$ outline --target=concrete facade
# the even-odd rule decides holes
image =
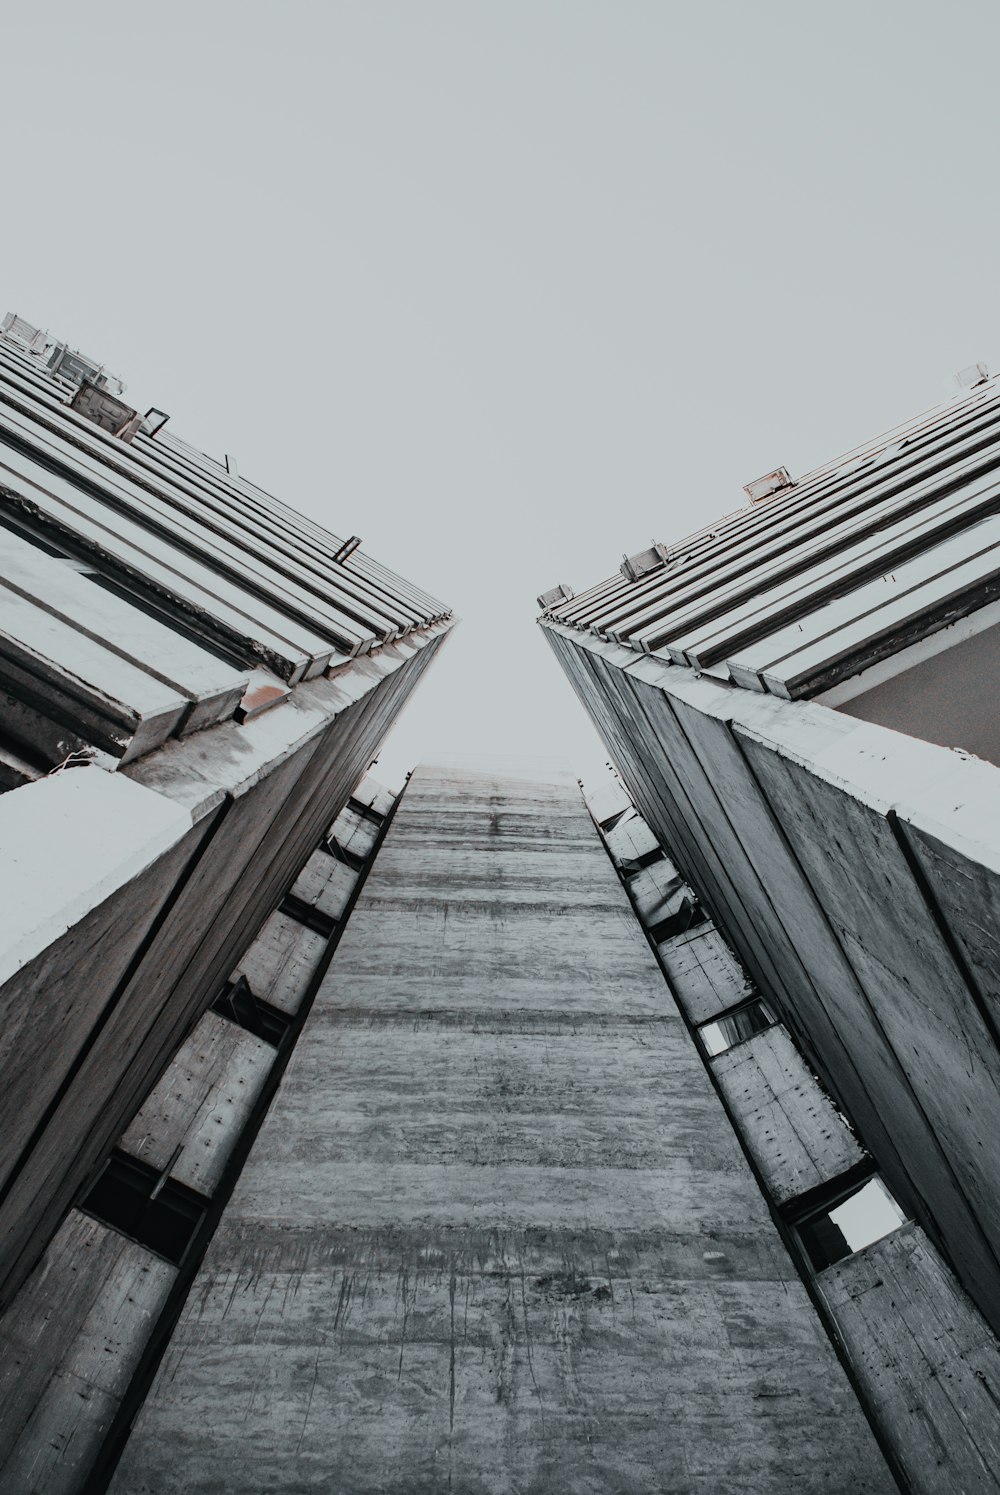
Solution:
[[[873,1246],[867,1285],[839,1263],[815,1286],[828,1307],[914,1490],[992,1489],[997,1374],[994,1332],[1000,1329],[1000,887],[1000,786],[990,718],[1000,564],[1000,384],[987,379],[959,398],[796,480],[781,469],[747,490],[750,503],[686,539],[631,558],[616,575],[580,594],[541,599],[543,633],[600,733],[636,807],[715,928],[696,999],[708,1009],[736,968],[742,972],[732,990],[760,992],[789,1038],[756,1036],[712,1063],[732,1114],[743,1111],[747,1146],[779,1209],[791,1205],[814,1171],[825,1105],[809,1094],[809,1073],[841,1113],[911,1223],[893,1244]],[[698,974],[695,934],[666,960],[671,977]]]
[[[220,1223],[111,1486],[116,1495],[195,1495],[238,1490],[372,1492],[696,1492],[714,1495],[886,1492],[896,1487],[574,783],[545,765],[424,766],[410,780],[250,1158]]]
[[[0,1001],[0,1374],[7,1391],[0,1417],[0,1489],[72,1495],[85,1487],[131,1401],[184,1283],[185,1257],[204,1236],[267,1096],[279,1055],[341,926],[388,809],[385,790],[363,780],[392,724],[454,625],[448,607],[369,557],[358,538],[332,535],[167,429],[163,411],[140,416],[100,364],[11,315],[0,326]],[[292,889],[310,862],[310,892]]]
[[[309,884],[320,904],[338,907],[322,932],[302,920],[313,912],[293,895],[301,877],[265,925],[211,1008],[199,1017],[149,1096],[119,1138],[94,1189],[82,1192],[0,1323],[0,1489],[17,1495],[76,1495],[103,1489],[213,1228],[293,1047],[312,994],[340,937],[395,799],[367,776],[307,861]],[[175,1221],[182,1228],[173,1245],[130,1211],[121,1171],[145,1170],[146,1186],[174,1199]],[[328,848],[353,839],[366,827],[359,867],[348,868]],[[177,1188],[185,1220],[176,1221]]]
[[[967,1492],[994,1495],[1000,1490],[1000,1414],[995,1393],[1000,1384],[1000,1344],[920,1226],[899,1216],[872,1215],[862,1192],[876,1176],[875,1163],[806,1060],[791,1031],[771,1013],[758,1011],[752,1024],[745,1020],[760,994],[703,911],[688,930],[656,939],[655,914],[645,913],[644,873],[657,871],[660,882],[677,882],[677,870],[665,855],[636,874],[634,852],[653,857],[656,840],[619,785],[609,785],[588,801],[604,840],[706,1062],[708,1071],[776,1214],[782,1219],[789,1248],[815,1293],[830,1333],[843,1349],[867,1411],[905,1489],[916,1495]],[[818,1268],[802,1238],[801,1227],[820,1201],[835,1209],[854,1196],[859,1239],[838,1243],[839,1259]]]

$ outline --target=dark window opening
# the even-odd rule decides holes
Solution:
[[[314,906],[290,894],[284,898],[279,906],[279,912],[293,919],[327,938],[332,935],[336,927],[337,921]]]
[[[708,917],[697,899],[693,896],[684,895],[676,911],[648,927],[648,932],[654,943],[658,944],[675,937],[702,923],[706,922]]]
[[[280,1046],[288,1031],[291,1020],[286,1014],[255,997],[245,977],[240,976],[237,981],[224,987],[213,1003],[211,1010],[276,1048]]]
[[[84,762],[93,756],[93,748],[107,745],[107,737],[92,730],[90,742],[78,733],[79,722],[70,698],[53,686],[47,694],[16,664],[5,658],[0,663],[3,678],[0,687],[0,742],[11,757],[11,766],[17,772],[19,764],[37,777],[70,760]]]
[[[351,797],[348,801],[348,808],[362,818],[377,826],[382,824],[384,816],[377,811],[371,806],[365,804]]]
[[[628,812],[626,808],[598,823],[601,832],[607,833],[614,829]]]
[[[353,870],[358,871],[362,870],[366,864],[367,858],[342,846],[335,836],[331,834],[327,838],[324,844],[324,848],[339,861]]]
[[[59,559],[66,560],[66,552],[36,535],[28,525],[18,523],[14,515],[0,508],[0,525],[27,540],[42,552]]]
[[[80,1209],[175,1265],[181,1264],[206,1211],[207,1199],[149,1166],[120,1152],[114,1152],[80,1204]]]
[[[661,847],[657,846],[649,851],[635,858],[623,858],[620,865],[623,877],[627,879],[636,875],[639,871],[652,865],[665,858],[665,853]]]
[[[7,721],[1,721],[0,726],[0,793],[22,786],[47,774],[54,765],[52,761],[38,751],[34,743],[10,730]],[[10,715],[9,708],[17,705],[4,692],[0,692],[0,710]]]
[[[879,1176],[872,1175],[845,1190],[842,1179],[838,1190],[836,1182],[825,1189],[826,1198],[820,1203],[813,1202],[805,1211],[792,1205],[787,1212],[787,1216],[801,1242],[813,1271],[818,1272],[854,1254],[897,1230],[907,1218]],[[813,1192],[809,1199],[816,1200]]]
[[[111,577],[94,570],[87,575],[90,581],[122,599],[150,618],[162,624],[203,651],[238,671],[244,671],[253,667],[254,662],[240,655],[235,649],[229,650],[220,641],[208,637],[187,623],[182,613],[172,610],[167,606],[159,606],[154,600]]]
[[[698,1027],[697,1034],[708,1054],[713,1057],[726,1051],[773,1025],[776,1019],[763,999],[758,996]]]

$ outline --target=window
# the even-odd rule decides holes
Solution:
[[[365,867],[367,858],[342,845],[334,835],[329,834],[324,843],[325,850],[336,859],[353,870],[360,871]]]
[[[857,1252],[890,1234],[905,1222],[906,1217],[880,1178],[874,1175],[858,1186],[791,1220],[811,1265],[817,1272]]]
[[[313,905],[289,893],[279,905],[279,912],[326,938],[331,938],[337,924],[337,920]]]
[[[384,816],[372,807],[357,800],[352,796],[348,799],[347,808],[363,819],[377,826],[382,824]]]
[[[665,853],[658,845],[635,858],[623,858],[621,864],[622,876],[626,879],[636,875],[640,871],[664,859]]]
[[[205,1214],[207,1200],[201,1195],[169,1178],[166,1169],[161,1173],[123,1153],[115,1152],[80,1204],[83,1211],[176,1265],[180,1265]]]
[[[211,1010],[276,1048],[280,1045],[288,1031],[290,1020],[286,1014],[255,997],[245,977],[240,977],[237,981],[224,987],[212,1005]]]
[[[759,996],[699,1027],[697,1033],[709,1056],[713,1057],[726,1051],[773,1025],[776,1020],[763,999]]]
[[[675,911],[648,927],[648,932],[655,945],[673,938],[706,921],[707,917],[699,902],[693,895],[685,894],[681,898]]]

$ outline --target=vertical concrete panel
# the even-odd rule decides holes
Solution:
[[[968,855],[976,821],[967,806],[980,803],[993,825],[997,812],[987,768],[807,704],[797,705],[739,690],[566,630],[557,636],[560,657],[573,656],[578,689],[597,720],[619,719],[610,736],[625,743],[629,771],[669,786],[670,814],[654,795],[636,801],[667,847],[683,843],[692,879],[727,935],[757,982],[770,992],[905,1204],[930,1231],[987,1317],[997,1326],[1000,1297],[1000,1171],[995,1144],[1000,1118],[1000,1073],[996,1045],[998,879],[990,857]],[[917,808],[929,794],[935,809],[925,826]],[[677,844],[672,839],[678,817],[687,822]],[[688,853],[700,835],[707,846]]]
[[[668,758],[683,774],[687,798],[733,885],[725,926],[761,986],[778,1002],[790,1026],[799,1034],[881,1162],[894,1187],[909,1204],[915,1192],[896,1130],[885,1127],[881,1100],[891,1086],[900,1093],[897,1110],[921,1149],[939,1151],[901,1077],[895,1056],[878,1033],[869,1033],[863,990],[828,923],[740,749],[726,720],[700,712],[651,684],[619,671],[643,702],[656,729],[647,740],[651,760]],[[941,1186],[950,1207],[976,1235],[967,1206],[944,1167]],[[850,1033],[857,1033],[860,1020],[865,1024],[863,1064],[850,1051]]]
[[[932,903],[938,910],[978,991],[995,1030],[1000,1023],[1000,873],[996,865],[998,839],[994,829],[995,821],[984,815],[982,824],[983,840],[971,847],[957,838],[948,841],[944,828],[924,824],[918,810],[900,808],[896,823],[922,874]]]
[[[712,1059],[712,1069],[733,1117],[750,1150],[772,1197],[781,1204],[839,1176],[864,1161],[865,1153],[806,1064],[784,1027],[778,1023]]]
[[[0,1320],[0,1490],[19,1495],[75,1495],[83,1486],[95,1456],[126,1391],[149,1334],[177,1275],[174,1267],[100,1223],[74,1210],[69,1214],[16,1303]]]
[[[860,1382],[874,1403],[914,1495],[960,1492],[964,1495],[994,1495],[1000,1487],[1000,1426],[996,1412],[1000,1390],[1000,1349],[980,1317],[917,1225],[911,1224],[818,1275],[817,1284],[844,1341]]]
[[[997,1049],[927,906],[883,811],[816,775],[767,744],[750,740],[746,750],[864,991],[869,1011],[857,1010],[852,1030],[844,1016],[840,1025],[898,1137],[917,1193],[925,1198],[939,1235],[981,1306],[997,1323],[997,1253],[1000,1248],[1000,1158],[995,1145],[1000,1126]],[[969,1209],[993,1252],[976,1251],[968,1226]],[[967,1203],[960,1212],[940,1166],[943,1158]],[[896,1073],[871,1067],[874,1056],[887,1047]]]
[[[117,1495],[202,1495],[220,1490],[470,1492],[543,1495],[556,1491],[787,1495],[787,1491],[889,1492],[894,1486],[574,785],[536,770],[435,768],[411,779],[111,1486]]]

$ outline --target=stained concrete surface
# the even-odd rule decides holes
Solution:
[[[1000,784],[994,767],[816,705],[730,688],[711,678],[573,630],[547,629],[547,636],[607,744],[639,809],[692,885],[759,988],[767,994],[871,1153],[897,1199],[933,1238],[995,1332],[1000,1332],[1000,1167],[995,1141],[1000,1125],[1000,1064],[996,1039],[1000,962],[995,932],[1000,901]]]
[[[474,1492],[478,1495],[669,1491],[724,1495],[884,1492],[895,1488],[573,782],[548,769],[480,767],[427,766],[412,778],[209,1253],[111,1487],[116,1495],[206,1495],[210,1492]]]

